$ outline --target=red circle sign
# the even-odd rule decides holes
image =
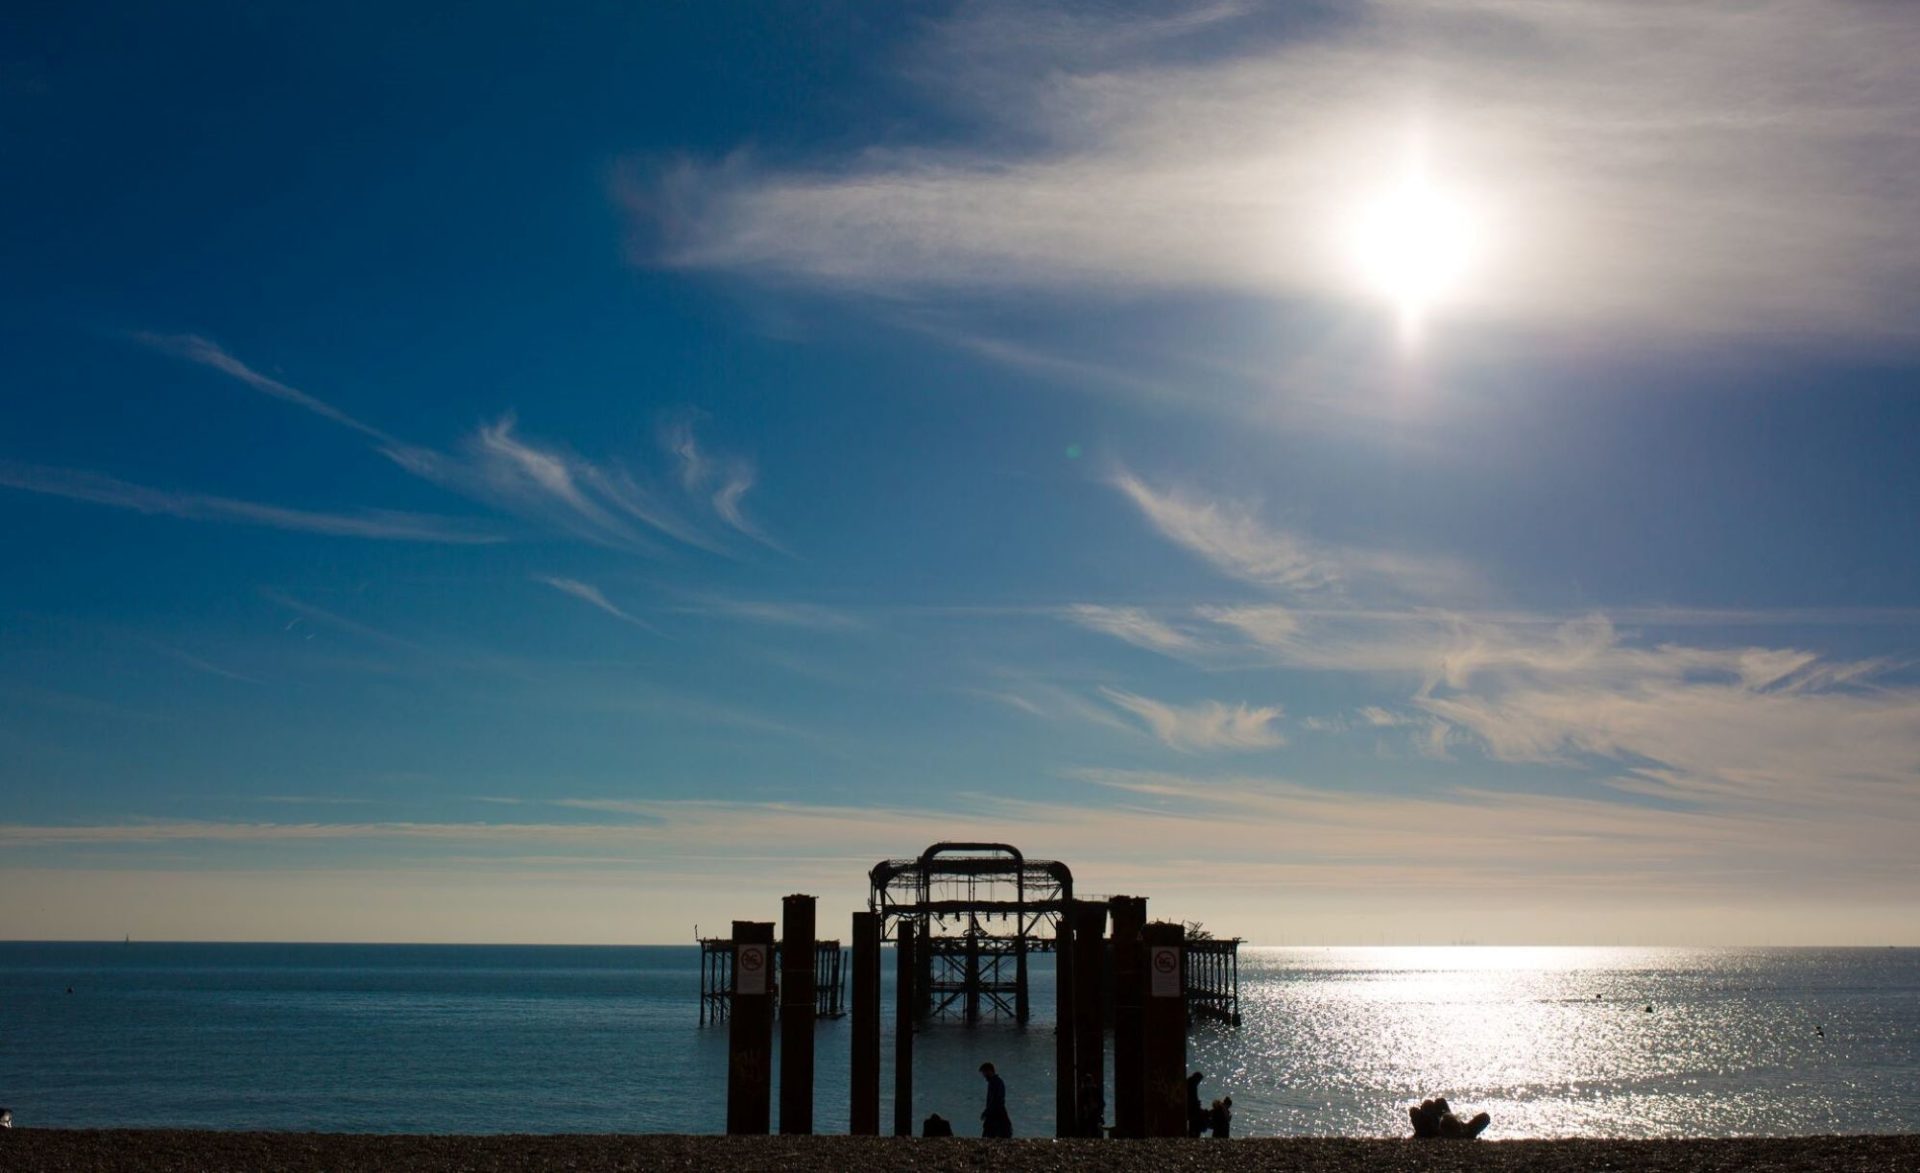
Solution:
[[[764,963],[763,953],[758,949],[747,949],[741,951],[740,962],[741,968],[751,971],[758,971]]]
[[[1170,949],[1156,952],[1153,963],[1156,970],[1163,974],[1169,974],[1175,971],[1178,963],[1176,953]]]

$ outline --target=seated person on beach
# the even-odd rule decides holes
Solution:
[[[1483,1111],[1466,1122],[1461,1120],[1453,1113],[1445,1098],[1435,1098],[1408,1109],[1416,1139],[1471,1139],[1476,1137],[1490,1124],[1490,1116]]]
[[[1212,1137],[1222,1139],[1231,1138],[1232,1100],[1229,1095],[1213,1101],[1208,1116]]]

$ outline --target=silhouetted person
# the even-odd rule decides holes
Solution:
[[[1209,1114],[1209,1120],[1213,1137],[1223,1139],[1230,1138],[1231,1133],[1232,1105],[1231,1097],[1227,1096],[1213,1102]]]
[[[1473,1139],[1488,1127],[1490,1118],[1487,1112],[1478,1113],[1470,1120],[1462,1121],[1451,1109],[1444,1097],[1438,1097],[1408,1109],[1415,1137],[1419,1139]]]
[[[1192,1137],[1200,1137],[1210,1125],[1209,1114],[1199,1095],[1199,1085],[1205,1077],[1203,1072],[1196,1070],[1187,1077],[1187,1136]]]
[[[997,1074],[994,1065],[989,1061],[978,1067],[987,1085],[986,1105],[981,1115],[983,1123],[982,1136],[988,1138],[1009,1138],[1013,1135],[1011,1122],[1006,1107],[1006,1090],[1004,1082]]]

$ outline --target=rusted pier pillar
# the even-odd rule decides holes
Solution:
[[[879,1127],[881,1034],[880,980],[881,976],[880,927],[878,913],[856,911],[852,917],[852,1021],[849,1130],[852,1135],[878,1135]]]
[[[1107,908],[1103,902],[1075,901],[1070,912],[1074,936],[1073,984],[1075,1124],[1072,1135],[1086,1135],[1090,1130],[1080,1118],[1081,1086],[1089,1082],[1097,1089],[1105,1089],[1103,984],[1105,976],[1105,936]]]
[[[779,1132],[785,1135],[809,1135],[813,1130],[813,1107],[816,1005],[816,900],[812,895],[794,894],[783,899],[780,999],[781,1074]]]
[[[1075,1057],[1074,972],[1073,934],[1070,917],[1062,916],[1056,926],[1055,962],[1056,974],[1056,1136],[1069,1137],[1076,1133]]]
[[[774,926],[772,922],[733,921],[733,985],[730,1017],[727,1128],[728,1134],[766,1134],[770,1129],[770,1089],[773,1010],[772,969],[774,949]]]
[[[1115,997],[1114,1020],[1114,1064],[1112,1113],[1115,1136],[1135,1139],[1145,1137],[1144,1028],[1144,981],[1140,934],[1145,924],[1147,900],[1143,897],[1117,896],[1111,899],[1112,927],[1111,934]]]
[[[1183,975],[1184,927],[1178,924],[1156,923],[1146,925],[1142,931],[1145,961],[1144,1052],[1145,1124],[1148,1137],[1185,1137],[1187,1125],[1185,1092],[1187,1014]]]
[[[915,926],[912,918],[902,917],[897,922],[897,979],[894,1076],[894,1136],[913,1136],[913,1025],[916,1017],[915,976],[917,972]]]

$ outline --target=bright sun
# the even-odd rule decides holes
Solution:
[[[1459,197],[1415,177],[1366,204],[1354,229],[1354,251],[1363,279],[1370,290],[1396,304],[1405,320],[1418,321],[1429,308],[1458,294],[1472,266],[1477,243],[1476,227],[1468,207]]]

